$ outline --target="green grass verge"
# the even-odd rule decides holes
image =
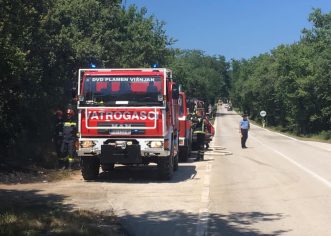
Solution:
[[[291,137],[296,138],[300,140],[307,141],[314,141],[327,143],[331,143],[331,131],[322,131],[321,133],[317,134],[302,135],[298,135],[293,132],[287,131],[283,128],[281,127],[267,126],[266,129],[277,132],[285,134]],[[250,120],[252,123],[261,127],[262,127],[262,124],[252,120]]]

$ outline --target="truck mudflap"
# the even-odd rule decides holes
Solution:
[[[137,164],[142,163],[142,158],[140,154],[140,145],[136,144],[131,144],[133,145],[128,145],[125,147],[110,145],[101,145],[100,163],[103,164],[117,164],[115,163],[124,164]]]

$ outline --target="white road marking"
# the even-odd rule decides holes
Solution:
[[[210,192],[210,180],[212,169],[212,163],[213,159],[210,159],[207,163],[205,171],[203,186],[201,196],[201,207],[199,210],[198,223],[197,221],[196,234],[198,236],[204,236],[207,234],[209,217],[209,211],[208,206],[209,208]],[[220,151],[216,149],[221,149],[224,147],[218,146],[214,146],[214,140],[216,139],[213,139],[210,144],[210,147],[213,147],[213,152],[216,151]],[[216,136],[217,128],[217,122],[215,122],[214,125],[215,132],[215,136]],[[210,155],[215,153],[209,152],[204,154],[206,155]],[[218,156],[221,153],[217,153]]]
[[[204,187],[201,195],[201,203],[208,203],[209,201],[209,187]]]
[[[201,206],[199,210],[198,222],[197,224],[196,231],[196,235],[199,236],[203,236],[207,234],[208,223],[209,219],[209,210],[208,210],[210,195],[209,197],[210,191],[210,177],[212,168],[212,164],[209,160],[205,168],[205,173],[203,182],[203,186],[201,196]]]
[[[211,172],[206,170],[206,173],[209,173],[205,176],[204,181],[204,186],[209,186],[210,184],[210,176],[209,172]]]
[[[206,168],[206,172],[211,172],[211,165],[207,165]]]
[[[274,152],[278,154],[299,168],[304,171],[311,176],[324,184],[328,187],[331,188],[331,182],[322,177],[314,172],[310,170],[304,166],[297,162],[292,159],[284,154],[260,141],[257,138],[250,136],[258,142],[265,146]]]
[[[209,212],[208,208],[201,208],[199,211],[199,221],[197,225],[197,229],[196,234],[198,236],[205,236],[207,232],[208,223],[209,219]]]

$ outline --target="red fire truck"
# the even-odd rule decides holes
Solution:
[[[170,179],[178,166],[178,141],[179,137],[178,104],[179,93],[178,88],[172,80],[172,71],[164,68],[154,68],[152,69],[80,69],[78,79],[78,118],[79,146],[77,152],[81,160],[81,169],[84,180],[92,180],[97,178],[100,166],[105,171],[113,170],[115,164],[125,164],[123,165],[157,163],[159,176],[163,179]]]
[[[188,108],[186,100],[186,94],[180,90],[178,104],[179,102],[179,121],[180,125],[179,146],[179,160],[182,161],[186,162],[187,161],[191,151],[192,137],[191,121],[190,120],[188,114]]]

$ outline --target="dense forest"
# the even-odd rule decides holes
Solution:
[[[331,113],[331,14],[322,14],[320,10],[314,10],[308,19],[314,24],[310,30],[304,29],[300,41],[292,45],[282,45],[265,54],[245,60],[234,60],[227,62],[224,56],[206,56],[203,51],[175,49],[171,47],[175,40],[166,34],[164,23],[152,16],[147,15],[147,8],[139,9],[135,6],[123,7],[121,0],[48,0],[42,1],[0,0],[0,98],[0,149],[0,163],[16,160],[38,162],[47,162],[54,150],[52,142],[54,112],[59,108],[63,109],[71,102],[71,89],[75,84],[78,68],[88,68],[91,62],[100,68],[149,67],[154,63],[171,68],[178,83],[182,85],[187,94],[211,103],[219,98],[228,99],[242,112],[248,112],[252,119],[258,118],[259,110],[266,110],[268,114],[268,124],[276,126],[280,126],[287,130],[305,134],[321,132],[330,136]]]

